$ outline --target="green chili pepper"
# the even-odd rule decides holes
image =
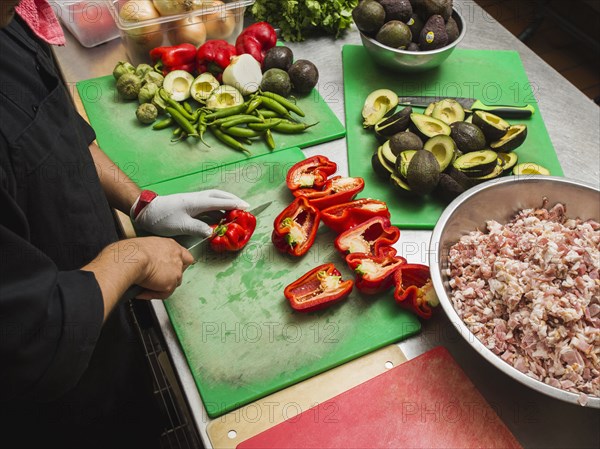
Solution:
[[[270,149],[274,149],[276,145],[270,129],[267,129],[265,132],[265,139],[267,144]]]
[[[184,117],[188,120],[193,120],[193,116],[178,102],[172,99],[170,95],[164,89],[160,89],[159,92],[160,97],[167,103],[167,105],[176,110],[180,115]]]
[[[268,109],[256,109],[256,110],[252,112],[256,113],[259,117],[264,118],[278,118],[279,116],[280,115],[276,112]]]
[[[302,117],[306,114],[295,104],[284,97],[275,93],[271,92],[262,92],[262,96],[269,98],[276,101],[288,110],[293,112]]]
[[[318,124],[318,122],[312,124],[298,123],[291,122],[289,121],[283,120],[271,129],[281,133],[288,134],[294,134],[302,132],[307,129]]]
[[[211,126],[215,125],[224,127],[235,126],[240,124],[249,123],[259,123],[263,121],[262,119],[254,115],[242,114],[238,114],[236,115],[222,118],[215,120],[210,123]]]
[[[257,96],[250,101],[247,108],[246,107],[245,113],[248,114],[250,113],[259,107],[262,103],[262,98],[258,96]]]
[[[244,103],[243,104],[227,108],[221,109],[206,115],[206,120],[213,120],[234,115],[240,114],[244,112],[248,104]]]
[[[226,127],[224,125],[219,129],[223,132],[232,136],[249,138],[253,137],[257,137],[261,135],[261,133],[251,129],[243,127],[236,126]]]
[[[211,127],[210,129],[217,139],[234,149],[241,151],[250,156],[250,151],[241,144],[241,143],[231,136],[224,133],[219,129],[215,127]]]
[[[287,116],[288,114],[288,110],[281,104],[275,100],[272,99],[267,97],[258,97],[261,98],[261,104],[266,107],[266,108],[276,112],[281,115],[283,116]]]
[[[248,126],[251,129],[257,131],[264,131],[272,128],[278,125],[282,122],[282,119],[264,119],[266,120],[262,123],[249,123]]]
[[[194,136],[199,137],[194,126],[188,119],[181,114],[174,108],[168,106],[165,110],[177,123],[183,130],[186,134],[190,136]]]
[[[204,144],[209,147],[211,146],[209,145],[204,141],[203,136],[207,128],[207,125],[205,119],[206,113],[207,115],[206,111],[201,110],[200,114],[199,115],[197,128],[198,130],[199,137],[203,144]]]
[[[186,101],[184,101],[183,104],[184,109],[190,114],[193,114],[193,109],[191,105]]]
[[[154,124],[152,127],[153,130],[162,130],[167,128],[174,124],[172,117],[168,117]]]
[[[174,129],[172,135],[174,136],[178,136],[182,133],[183,129],[182,128],[178,126],[178,127]]]

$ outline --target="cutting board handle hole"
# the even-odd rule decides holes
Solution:
[[[394,363],[390,361],[386,361],[384,365],[386,369],[390,369],[394,367]]]
[[[237,436],[237,432],[234,430],[230,430],[227,434],[228,438],[231,439],[235,439]]]

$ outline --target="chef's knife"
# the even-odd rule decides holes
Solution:
[[[487,105],[479,100],[473,98],[457,97],[414,96],[404,96],[399,98],[399,104],[405,106],[413,106],[426,108],[432,103],[440,101],[447,98],[456,100],[467,112],[482,110],[506,118],[527,118],[534,114],[535,110],[531,105],[518,106],[512,105]]]
[[[212,235],[207,236],[195,242],[189,246],[187,248],[193,256],[195,261],[199,259],[206,245],[212,236]],[[125,300],[133,299],[141,293],[144,289],[137,285],[133,285],[128,288],[123,296]],[[250,213],[255,216],[259,215],[272,204],[273,201],[268,201],[248,211]],[[179,244],[184,243],[180,241]],[[224,215],[221,213],[221,217]],[[231,221],[232,223],[235,219]]]

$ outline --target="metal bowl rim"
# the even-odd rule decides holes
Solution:
[[[432,283],[442,306],[450,321],[459,333],[467,342],[474,349],[490,363],[515,380],[541,393],[563,401],[581,406],[578,401],[580,395],[554,387],[533,378],[521,372],[495,354],[482,343],[469,329],[454,308],[442,281],[441,265],[438,260],[439,243],[443,232],[447,223],[458,207],[481,191],[491,189],[496,186],[513,183],[515,184],[544,181],[555,182],[585,188],[600,193],[598,188],[590,184],[576,180],[553,176],[533,175],[526,178],[494,180],[488,181],[472,188],[463,193],[450,203],[443,212],[435,226],[430,241],[430,248],[438,248],[437,250],[430,252],[429,263],[431,270]],[[600,409],[600,397],[589,395],[586,407]]]

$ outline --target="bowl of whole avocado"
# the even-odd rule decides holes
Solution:
[[[398,72],[422,72],[439,66],[447,59],[466,34],[466,25],[458,10],[453,7],[452,0],[361,0],[353,11],[353,19],[360,32],[361,39],[364,47],[372,59],[379,65]]]

